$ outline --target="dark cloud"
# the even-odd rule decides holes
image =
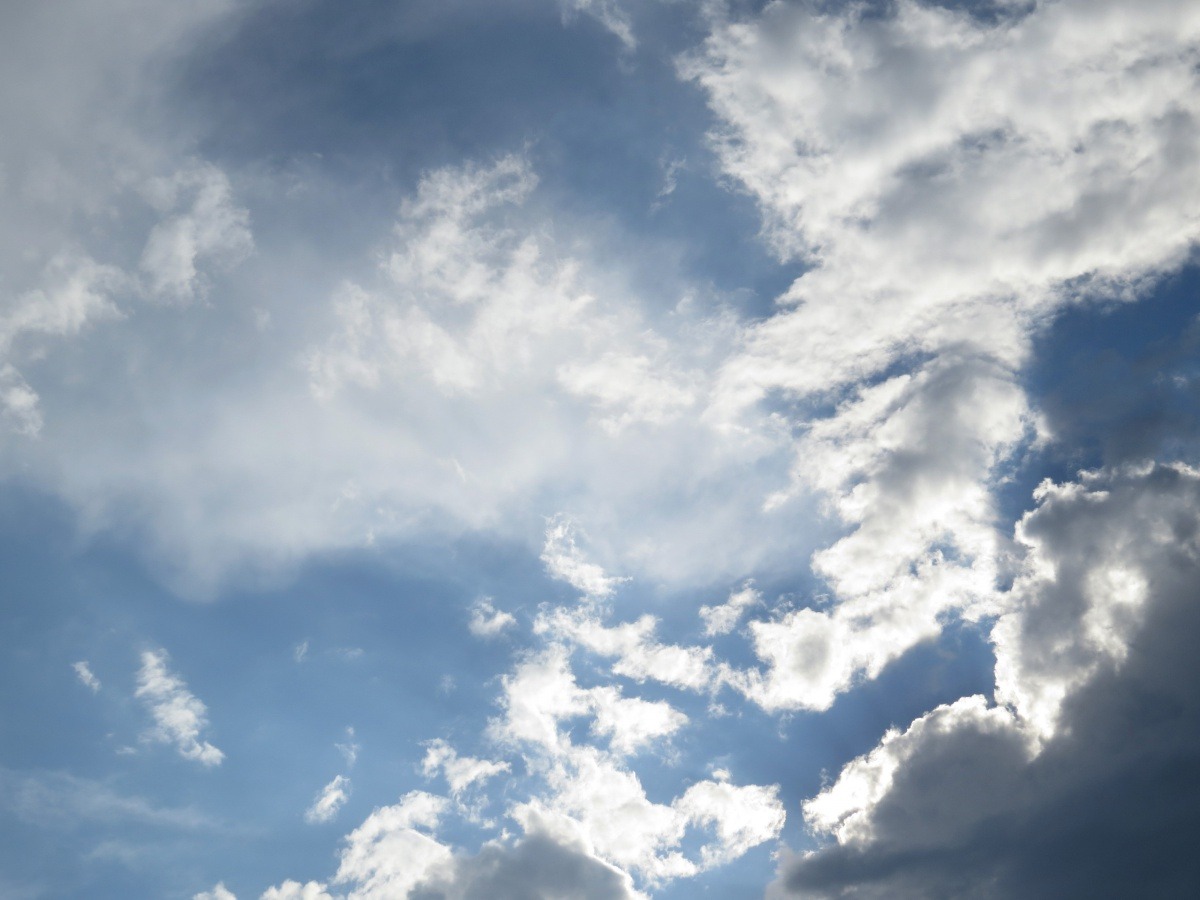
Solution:
[[[1186,469],[1158,466],[1146,472],[1112,479],[1093,491],[1055,497],[1026,521],[1026,533],[1056,565],[1056,573],[1030,603],[1020,646],[1026,670],[1061,677],[1071,655],[1035,640],[1039,635],[1078,631],[1086,616],[1079,585],[1109,565],[1141,574],[1149,588],[1140,626],[1114,626],[1129,649],[1099,663],[1089,682],[1065,700],[1057,733],[1030,763],[1018,728],[1005,729],[968,716],[921,732],[914,754],[903,762],[890,789],[870,812],[870,839],[838,844],[785,861],[776,891],[782,896],[862,898],[1188,897],[1200,895],[1200,856],[1193,851],[1200,839],[1200,672],[1195,664],[1195,644],[1200,632],[1200,570],[1196,536],[1200,513],[1200,476]],[[1058,624],[1048,620],[1051,612],[1067,620]]]

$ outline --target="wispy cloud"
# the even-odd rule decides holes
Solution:
[[[205,766],[218,766],[224,758],[223,752],[201,737],[208,726],[206,705],[192,694],[183,680],[167,668],[168,656],[162,649],[142,652],[142,666],[137,675],[137,688],[135,694],[144,704],[154,718],[155,728],[149,733],[156,741],[173,745],[183,758],[196,761]]]
[[[346,776],[338,775],[321,790],[304,814],[304,820],[311,824],[322,824],[333,820],[349,798],[351,787],[351,781]]]
[[[101,688],[101,683],[97,677],[93,674],[87,661],[77,661],[71,665],[81,683],[88,688],[94,693],[98,693]]]

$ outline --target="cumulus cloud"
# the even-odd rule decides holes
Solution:
[[[615,687],[580,688],[571,669],[565,647],[552,644],[539,656],[525,660],[503,682],[502,714],[490,727],[493,739],[525,752],[525,763],[544,779],[549,791],[514,805],[509,813],[527,831],[551,834],[557,841],[582,845],[597,857],[636,873],[653,884],[695,874],[739,856],[751,847],[776,838],[783,826],[784,812],[775,787],[720,787],[724,782],[699,782],[669,804],[650,801],[638,776],[622,760],[649,743],[665,740],[686,724],[686,717],[665,703],[623,697]],[[574,742],[569,722],[594,714],[593,734],[610,736],[608,751]],[[700,850],[698,857],[685,855],[679,847],[689,826],[714,829],[717,839]]]
[[[304,814],[304,820],[310,824],[322,824],[333,820],[349,798],[351,787],[351,781],[346,776],[338,775],[321,790]]]
[[[72,664],[72,667],[81,683],[94,693],[98,693],[101,687],[101,681],[93,674],[87,661],[79,661]]]
[[[223,752],[201,737],[208,726],[207,709],[204,703],[192,694],[183,680],[167,668],[168,658],[164,650],[152,650],[141,653],[142,665],[138,673],[135,696],[141,699],[153,718],[155,727],[149,736],[160,742],[173,745],[182,757],[209,766],[219,765],[224,757]]]
[[[995,624],[996,704],[976,695],[935,709],[901,731],[893,730],[868,754],[847,764],[833,784],[803,805],[809,826],[834,838],[834,844],[786,862],[778,889],[809,896],[919,897],[955,894],[983,885],[983,897],[1177,891],[1200,882],[1200,872],[1177,857],[1149,834],[1195,828],[1190,774],[1196,770],[1195,671],[1188,646],[1198,624],[1193,598],[1200,580],[1200,504],[1200,474],[1184,465],[1156,465],[1088,473],[1078,482],[1042,486],[1038,506],[1019,523],[1018,538],[1025,551],[1021,572],[1010,593],[1010,608]]]
[[[447,800],[425,792],[415,791],[405,795],[397,804],[376,809],[362,824],[347,836],[333,883],[340,885],[353,885],[352,897],[356,900],[390,900],[407,897],[415,887],[451,865],[452,853],[428,833],[437,826],[446,809]]]
[[[1198,236],[1200,112],[1193,60],[1200,37],[1200,18],[1170,2],[1139,6],[1061,2],[1003,11],[991,22],[959,10],[905,0],[875,16],[866,7],[776,3],[742,19],[718,17],[705,46],[682,63],[681,72],[704,89],[719,123],[712,136],[722,167],[754,196],[765,216],[767,234],[782,257],[805,260],[807,269],[780,299],[780,311],[748,329],[742,351],[726,360],[706,416],[733,429],[760,401],[782,395],[800,411],[793,483],[766,504],[773,509],[813,492],[849,533],[813,557],[813,568],[832,589],[832,609],[804,609],[750,628],[765,669],[740,679],[740,688],[768,709],[825,709],[859,677],[873,677],[905,650],[938,634],[948,613],[972,619],[992,613],[1007,542],[997,531],[993,484],[1016,449],[1045,434],[1019,379],[1037,329],[1063,305],[1095,298],[1133,299],[1155,276],[1182,263]]]

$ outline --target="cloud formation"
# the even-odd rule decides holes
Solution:
[[[202,737],[208,726],[207,709],[204,703],[192,694],[183,680],[167,668],[168,658],[164,650],[147,650],[141,654],[142,666],[138,672],[135,696],[141,700],[153,718],[156,727],[148,734],[155,740],[174,746],[182,757],[209,767],[220,765],[224,758],[223,752]]]
[[[309,808],[304,812],[304,820],[310,824],[322,824],[333,820],[349,798],[351,783],[348,777],[339,774],[320,791]]]
[[[1042,485],[1039,504],[1018,526],[1018,540],[1025,549],[1022,570],[1010,593],[1010,606],[992,629],[997,662],[995,704],[978,695],[935,709],[905,729],[889,732],[877,748],[846,766],[832,785],[804,805],[805,818],[814,829],[833,836],[835,844],[785,862],[779,890],[805,896],[913,897],[950,894],[983,885],[983,896],[1138,892],[1171,893],[1200,874],[1147,834],[1194,834],[1190,773],[1196,769],[1195,671],[1186,646],[1198,623],[1192,598],[1200,582],[1200,473],[1178,463],[1087,473],[1080,482]]]

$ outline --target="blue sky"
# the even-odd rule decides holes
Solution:
[[[1200,672],[1191,650],[1200,631],[1199,460],[1200,12],[1177,0],[999,0],[989,3],[622,0],[355,0],[59,0],[0,11],[0,671],[0,894],[7,898],[349,899],[1188,896],[1199,890]]]

